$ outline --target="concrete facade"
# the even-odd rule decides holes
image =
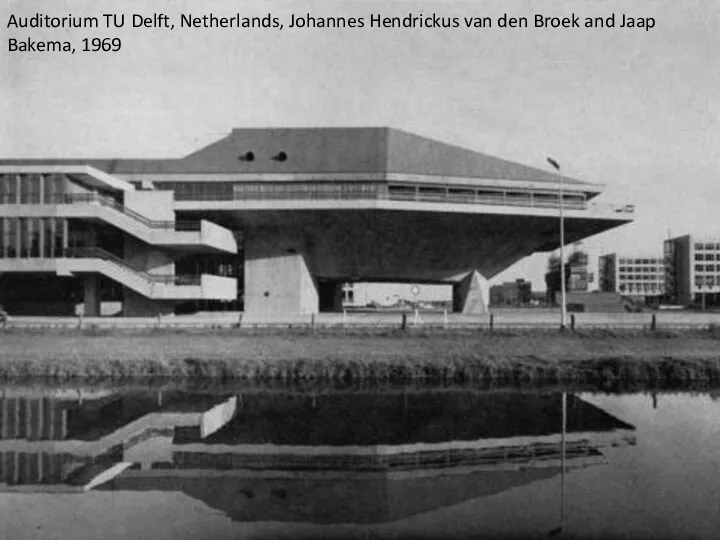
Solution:
[[[245,243],[245,306],[246,320],[260,320],[310,315],[319,312],[319,302],[318,287],[309,267],[305,244],[303,240],[277,231],[252,234]]]
[[[0,215],[3,219],[1,272],[54,268],[41,259],[80,254],[88,259],[60,265],[67,276],[91,271],[134,292],[126,294],[127,311],[141,316],[169,310],[173,300],[233,302],[244,309],[244,321],[306,318],[321,310],[341,310],[343,282],[396,282],[452,285],[454,309],[466,314],[485,313],[489,299],[486,281],[525,256],[558,247],[559,177],[555,174],[389,128],[300,128],[296,129],[235,129],[226,137],[180,159],[123,160],[0,160]],[[603,207],[590,201],[602,192],[602,186],[564,177],[563,202],[567,244],[631,221],[632,208]],[[192,285],[175,279],[177,269],[201,268],[200,262],[211,253],[223,253],[224,259],[216,261],[217,274],[194,275]],[[223,288],[227,269],[242,262],[243,273],[236,285]],[[78,240],[80,229],[98,230],[99,240],[86,245]],[[113,257],[83,250],[107,246]],[[53,253],[42,251],[52,236]],[[37,235],[42,253],[33,246]],[[103,227],[77,225],[101,222]],[[95,302],[90,288],[86,298]]]
[[[711,305],[720,305],[720,237],[700,237],[689,235],[684,235],[664,241],[664,248],[666,275],[666,288],[671,301],[684,305],[694,304],[702,306]]]
[[[599,287],[601,292],[612,292],[624,295],[646,299],[663,296],[666,288],[666,267],[664,258],[656,254],[643,256],[611,253],[600,257],[598,265],[599,273]]]

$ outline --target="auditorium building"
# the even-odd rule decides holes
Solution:
[[[343,283],[390,282],[452,285],[454,310],[465,313],[483,313],[487,308],[489,279],[531,253],[559,248],[559,204],[564,208],[566,244],[572,243],[633,220],[632,208],[596,205],[602,187],[389,128],[291,128],[287,129],[234,129],[229,135],[180,159],[0,159],[0,301],[10,313],[71,315],[80,304],[88,317],[100,315],[102,302],[119,303],[122,316],[144,316],[203,310],[237,310],[248,321],[304,319],[317,312],[342,309]]]

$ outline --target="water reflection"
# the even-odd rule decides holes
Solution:
[[[484,391],[467,389],[303,390],[240,389],[195,391],[170,387],[159,390],[25,388],[7,387],[0,393],[0,538],[45,538],[49,528],[60,538],[193,538],[246,537],[411,538],[513,536],[545,537],[550,533],[576,537],[713,537],[720,526],[720,450],[716,443],[720,430],[717,395],[634,395],[566,394],[567,414],[565,441],[566,474],[562,475],[561,429],[564,421],[561,392]]]
[[[179,491],[241,522],[279,522],[371,524],[393,522],[557,476],[561,471],[559,432],[563,423],[560,393],[428,391],[292,393],[266,391],[218,394],[201,394],[176,391],[115,391],[17,390],[5,388],[0,405],[0,489],[7,491],[86,491],[91,489],[122,491]],[[572,394],[567,397],[566,465],[569,471],[604,463],[603,448],[635,443],[632,425]]]

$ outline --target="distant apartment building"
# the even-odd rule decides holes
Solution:
[[[638,257],[613,253],[599,257],[598,265],[599,279],[599,290],[603,292],[614,292],[624,295],[648,299],[664,295],[666,290],[666,277],[665,264],[663,258],[658,256],[648,256]]]
[[[682,304],[720,305],[720,238],[697,238],[690,235],[685,235],[666,240],[664,244],[664,248],[667,292],[672,302]]]

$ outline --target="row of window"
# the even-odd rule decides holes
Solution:
[[[621,258],[619,260],[619,264],[628,264],[632,265],[649,264],[653,265],[660,264],[664,262],[662,259],[653,258],[647,259],[631,259]]]
[[[696,287],[711,287],[720,286],[720,275],[715,276],[696,276],[694,281]]]
[[[655,283],[634,284],[630,283],[631,284],[624,284],[619,287],[620,292],[626,292],[631,293],[635,292],[640,293],[663,293],[665,289],[664,285]]]
[[[0,257],[5,258],[55,257],[60,255],[68,243],[68,235],[67,220],[60,218],[2,218],[0,222]]]
[[[696,272],[712,272],[719,271],[720,273],[720,265],[707,264],[703,265],[697,264],[694,267],[694,268]]]
[[[462,188],[400,184],[389,184],[388,191],[390,198],[421,200],[429,198],[436,198],[450,201],[471,202],[484,202],[488,201],[499,202],[505,202],[509,204],[518,203],[542,206],[559,206],[559,194],[515,191]],[[563,194],[563,202],[572,207],[583,206],[586,201],[584,195],[570,194]]]
[[[711,261],[720,260],[720,253],[717,254],[713,253],[698,253],[700,254],[695,254],[694,260],[697,261]]]
[[[619,272],[622,273],[627,272],[656,273],[660,273],[664,272],[664,267],[651,266],[645,267],[635,267],[629,266],[627,267],[623,266],[619,268]]]
[[[302,199],[333,198],[342,199],[375,198],[389,196],[390,198],[427,200],[427,199],[470,202],[480,202],[491,200],[502,202],[557,206],[559,197],[553,194],[494,190],[401,184],[393,184],[386,186],[379,183],[357,182],[273,182],[251,183],[229,182],[154,182],[155,188],[174,190],[176,200],[228,200],[297,198]],[[584,195],[566,194],[562,199],[570,206],[584,205],[585,201]]]
[[[720,251],[720,243],[695,243],[694,245],[694,249],[697,250],[716,250]]]
[[[664,281],[664,275],[631,274],[621,274],[619,277],[620,281]]]
[[[57,174],[47,175],[31,174],[27,175],[3,174],[0,178],[0,204],[53,204],[59,196],[66,192],[69,181],[66,176]]]

